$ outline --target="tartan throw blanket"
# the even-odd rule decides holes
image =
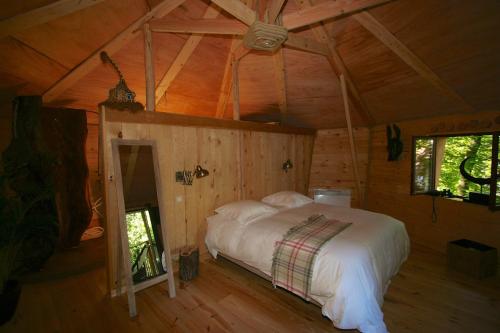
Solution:
[[[310,291],[314,264],[316,256],[323,244],[342,231],[351,225],[351,223],[344,223],[336,220],[328,219],[323,215],[313,215],[306,221],[298,225],[291,228],[284,236],[282,240],[275,243],[271,273],[273,286],[277,286],[282,287],[298,295],[308,301],[310,300]]]

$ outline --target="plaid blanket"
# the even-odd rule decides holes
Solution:
[[[284,235],[283,240],[276,242],[273,256],[272,271],[272,282],[274,287],[279,286],[284,288],[298,295],[307,300],[310,300],[310,290],[314,264],[316,256],[323,244],[342,231],[351,225],[351,223],[345,223],[335,220],[328,219],[322,215],[313,215],[306,221],[292,228]]]

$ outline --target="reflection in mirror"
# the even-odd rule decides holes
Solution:
[[[153,162],[152,147],[148,145],[119,145],[119,151],[125,207],[125,213],[132,277],[134,284],[140,283],[166,273],[165,260],[161,258],[164,257],[160,216],[158,203],[154,167]]]

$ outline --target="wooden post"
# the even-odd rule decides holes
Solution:
[[[346,119],[350,146],[351,154],[353,165],[355,181],[358,194],[358,199],[361,206],[362,201],[363,203],[362,197],[363,195],[361,191],[361,187],[358,168],[358,164],[356,151],[355,147],[350,114],[348,97],[345,79],[343,74],[340,74],[340,78],[341,88],[343,99]]]
[[[145,65],[146,87],[146,111],[155,111],[155,87],[154,68],[153,59],[152,40],[151,31],[148,23],[145,23],[143,29],[144,27],[144,42],[145,50],[144,48]]]
[[[233,58],[232,67],[232,85],[233,107],[233,120],[240,120],[240,114],[239,93],[239,81],[238,74],[239,60]]]

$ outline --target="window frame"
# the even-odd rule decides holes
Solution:
[[[497,183],[500,178],[500,175],[498,165],[499,161],[498,157],[499,149],[500,131],[491,131],[487,132],[458,133],[446,134],[412,136],[412,147],[411,154],[412,152],[411,165],[411,177],[410,181],[411,195],[438,195],[435,193],[436,187],[436,152],[437,142],[439,138],[444,138],[455,137],[492,135],[491,160],[491,178],[489,196],[489,203],[488,205],[489,209],[495,211],[500,209],[500,205],[496,205],[496,196],[498,188]],[[416,142],[420,139],[433,139],[432,150],[432,167],[430,181],[431,185],[429,192],[415,192],[415,173],[416,151]]]

